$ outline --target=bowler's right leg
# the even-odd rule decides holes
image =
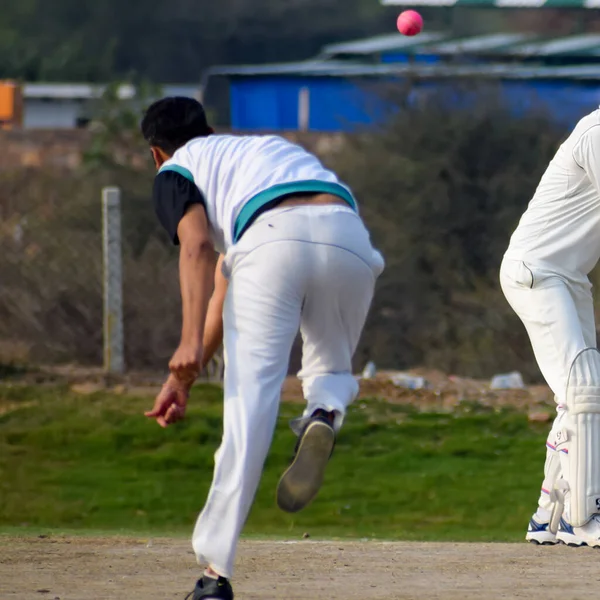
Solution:
[[[374,293],[375,282],[383,269],[383,260],[380,254],[372,248],[367,231],[358,217],[346,213],[320,214],[316,210],[311,229],[313,240],[302,248],[303,253],[311,258],[311,274],[303,304],[300,328],[303,340],[302,370],[299,374],[307,406],[302,417],[296,420],[294,427],[298,440],[293,461],[280,480],[277,492],[278,506],[288,512],[295,512],[305,507],[317,494],[322,484],[327,464],[332,453],[337,433],[341,427],[348,407],[358,395],[358,384],[352,372],[352,358],[361,335]]]

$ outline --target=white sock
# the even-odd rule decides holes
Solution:
[[[546,522],[550,520],[552,513],[551,511],[542,507],[538,507],[538,508],[535,514],[536,520],[538,520],[542,522]]]

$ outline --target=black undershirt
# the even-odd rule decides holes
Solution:
[[[155,212],[161,224],[167,232],[173,244],[179,245],[179,240],[177,234],[178,225],[189,208],[195,204],[201,204],[206,208],[205,198],[198,188],[194,183],[178,172],[170,170],[159,172],[155,179],[153,191],[153,200]]]

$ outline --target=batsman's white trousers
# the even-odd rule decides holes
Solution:
[[[383,258],[372,248],[368,232],[355,211],[340,205],[276,208],[262,215],[227,254],[224,261],[224,272],[229,281],[223,316],[225,365],[224,394],[224,431],[221,445],[215,456],[214,480],[204,508],[197,521],[193,536],[193,546],[199,563],[207,563],[222,576],[231,577],[238,539],[254,499],[277,419],[281,388],[287,373],[292,345],[299,329],[303,339],[302,369],[299,374],[307,404],[305,417],[318,408],[336,412],[336,428],[341,426],[346,409],[358,394],[358,385],[352,373],[351,363],[373,296],[375,281],[383,269]]]
[[[526,327],[538,365],[547,383],[554,393],[557,404],[557,415],[547,440],[547,453],[539,505],[548,510],[553,506],[548,496],[561,472],[559,453],[556,449],[556,435],[563,429],[566,416],[566,387],[571,366],[576,356],[584,349],[596,346],[596,335],[591,285],[587,277],[580,274],[569,277],[557,274],[549,269],[537,267],[525,262],[505,258],[501,266],[500,280],[503,291],[509,303]]]

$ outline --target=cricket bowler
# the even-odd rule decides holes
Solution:
[[[231,581],[238,540],[252,504],[275,428],[282,385],[288,372],[290,351],[299,330],[303,341],[301,378],[307,410],[291,425],[298,436],[294,459],[277,486],[277,504],[288,513],[301,510],[317,495],[347,408],[358,395],[358,386],[350,364],[369,311],[377,279],[384,267],[383,258],[373,247],[351,190],[312,154],[278,136],[216,135],[209,126],[201,103],[189,98],[171,97],[157,101],[146,110],[141,127],[157,168],[153,196],[155,212],[173,243],[180,246],[179,265],[182,309],[181,341],[169,364],[170,374],[147,417],[166,427],[184,418],[190,387],[222,342],[224,350],[224,429],[221,445],[216,454],[213,483],[193,534],[193,547],[199,564],[207,567],[190,595],[195,600],[234,598]]]

